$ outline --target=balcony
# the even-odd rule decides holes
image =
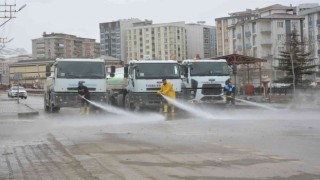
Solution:
[[[57,50],[64,49],[64,46],[58,45],[57,45],[53,47],[55,48],[53,49]]]
[[[54,52],[56,53],[54,54],[59,55],[64,54],[66,52],[63,50],[58,50]]]
[[[251,33],[252,32],[249,31],[245,32],[245,36],[248,37],[252,36],[251,35]]]
[[[273,43],[271,39],[264,39],[262,40],[261,41],[261,45],[264,46],[272,46]]]
[[[238,34],[236,35],[237,39],[241,39],[241,34]]]
[[[245,48],[247,49],[251,49],[252,47],[250,43],[246,43],[248,44],[245,44]]]
[[[269,60],[273,58],[273,55],[271,54],[268,54],[264,55],[260,58],[262,59]]]
[[[237,51],[242,51],[242,46],[241,45],[237,46],[237,50],[236,48]]]
[[[261,27],[261,28],[260,32],[263,33],[271,33],[271,27]]]

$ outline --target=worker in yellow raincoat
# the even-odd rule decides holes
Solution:
[[[162,79],[162,83],[163,83],[160,90],[156,93],[161,94],[162,94],[170,98],[175,99],[176,99],[176,96],[175,91],[173,87],[172,83],[168,82],[167,81],[166,79]],[[166,113],[168,112],[168,105],[172,106],[171,107],[171,113],[174,113],[175,109],[174,111],[174,106],[171,104],[167,102],[165,102],[163,108],[163,112]]]

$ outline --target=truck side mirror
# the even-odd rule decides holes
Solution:
[[[125,66],[124,69],[124,78],[128,78],[129,74],[129,72],[128,74],[129,70],[128,66]]]
[[[111,66],[111,70],[110,77],[114,77],[115,75],[115,66]]]
[[[189,74],[188,68],[187,66],[184,70],[184,75],[183,73],[184,77],[188,77],[188,72]]]
[[[46,67],[46,77],[52,76],[51,75],[51,68],[52,64],[47,64]]]

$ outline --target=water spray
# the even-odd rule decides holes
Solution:
[[[89,100],[85,98],[82,99],[84,99],[92,105],[101,109],[105,111],[110,112],[115,114],[132,118],[137,120],[147,118],[151,116],[154,118],[152,119],[158,119],[162,120],[164,117],[161,115],[153,113],[148,116],[144,116],[136,114],[135,113],[126,111],[120,108],[118,108],[114,106],[107,104],[102,104],[95,102]]]
[[[182,109],[196,116],[208,119],[211,119],[215,117],[211,114],[207,112],[200,109],[196,108],[193,106],[188,105],[175,99],[173,99],[162,94],[161,94],[163,98],[167,100],[170,103],[181,109]]]
[[[83,97],[83,99],[90,103],[92,105],[101,109],[105,111],[114,113],[120,115],[128,116],[132,116],[133,114],[123,110],[119,108],[117,108],[113,106],[107,104],[103,104],[103,105],[89,100]]]

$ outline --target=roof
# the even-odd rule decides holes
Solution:
[[[182,64],[185,63],[201,62],[226,62],[226,60],[225,59],[215,60],[212,59],[208,60],[209,59],[203,60],[192,60],[188,59],[190,60],[184,60],[183,59]]]
[[[303,19],[306,17],[302,16],[294,15],[283,13],[278,13],[276,14],[272,14],[268,16],[265,16],[258,19]]]
[[[177,63],[177,61],[173,60],[132,60],[128,63],[130,64],[131,63],[151,63],[149,64],[156,63]]]
[[[231,55],[219,56],[221,57],[211,58],[216,60],[225,59],[228,63],[228,65],[232,65],[235,64],[239,65],[240,64],[253,64],[259,62],[267,62],[267,60],[259,58],[243,55],[237,54],[236,54],[229,54]]]
[[[273,4],[275,5],[268,6],[263,8],[257,9],[257,11],[262,12],[268,11],[271,10],[293,10],[293,7],[285,6],[284,6],[280,4]]]
[[[59,62],[63,61],[61,62],[70,61],[77,62],[75,61],[84,62],[89,62],[87,61],[92,62],[104,62],[104,60],[102,59],[56,59],[57,62]]]
[[[299,12],[299,15],[304,15],[316,13],[320,12],[320,6],[319,6],[305,10]]]

